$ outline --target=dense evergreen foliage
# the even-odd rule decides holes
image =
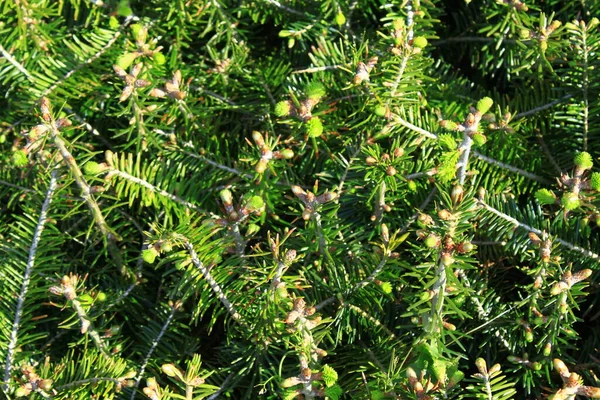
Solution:
[[[0,392],[5,398],[100,399],[300,398],[431,399],[553,399],[600,398],[600,320],[599,297],[600,153],[600,1],[445,0],[149,0],[145,1],[91,0],[1,0],[0,41],[0,270]]]

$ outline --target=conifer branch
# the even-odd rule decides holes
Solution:
[[[539,106],[527,111],[518,113],[514,115],[513,120],[520,119],[537,113],[553,107],[574,96],[572,94],[568,94],[558,99],[546,104]]]
[[[275,0],[263,0],[267,3],[275,6],[289,13],[302,17],[308,17],[310,16],[302,12],[300,12],[282,4],[279,1]]]
[[[83,379],[67,383],[68,384],[61,385],[54,388],[55,391],[59,392],[73,388],[78,387],[89,384],[94,384],[102,382],[111,382],[118,386],[121,382],[119,379],[110,377],[95,377],[91,378]]]
[[[22,73],[24,75],[29,79],[33,79],[32,75],[7,51],[6,51],[4,47],[0,44],[0,54]]]
[[[74,158],[68,150],[65,142],[62,138],[55,123],[50,123],[51,131],[51,138],[61,154],[63,160],[67,165],[81,191],[81,196],[86,203],[98,228],[107,241],[113,257],[118,267],[121,263],[118,249],[116,247],[115,241],[121,239],[113,230],[108,227],[101,210],[93,196],[90,188]]]
[[[39,97],[40,99],[46,97],[73,75],[81,69],[86,66],[90,64],[103,55],[118,39],[121,35],[124,29],[133,21],[139,19],[135,16],[130,14],[120,26],[111,39],[101,48],[98,51],[68,72],[62,77],[49,87],[45,90],[42,93]]]
[[[180,302],[176,302],[171,305],[171,308],[169,314],[157,336],[153,340],[149,349],[140,368],[136,378],[135,379],[135,385],[132,391],[130,399],[132,400],[136,398],[137,393],[136,389],[138,388],[147,366],[156,348],[162,339],[172,321],[177,310],[180,306]]]
[[[89,319],[85,310],[78,299],[71,299],[72,305],[75,310],[80,321],[82,334],[88,334],[91,338],[95,346],[106,359],[110,359],[107,349],[106,344],[102,340],[98,332],[94,328]]]
[[[550,181],[542,177],[535,174],[513,166],[491,158],[482,154],[477,151],[473,151],[473,155],[479,159],[488,163],[518,174],[543,184],[550,185],[551,183]]]
[[[184,246],[188,251],[190,255],[192,263],[195,265],[202,274],[209,285],[220,301],[235,321],[239,323],[243,326],[247,326],[246,322],[243,320],[241,315],[229,300],[217,282],[213,277],[208,268],[203,265],[189,240],[185,237],[181,236],[180,238],[183,242]]]
[[[331,70],[333,70],[345,67],[342,65],[333,65],[329,66],[313,67],[299,70],[292,71],[292,74],[313,73]]]
[[[388,334],[391,339],[397,339],[396,335],[386,326],[378,320],[360,308],[352,304],[348,303],[343,303],[343,306],[347,307],[366,319],[374,325],[380,328]]]
[[[113,168],[106,177],[109,178],[115,176],[119,177],[132,183],[134,183],[147,189],[152,192],[167,198],[185,207],[197,212],[201,214],[212,215],[212,214],[205,210],[181,198],[155,186],[147,181],[140,178],[135,177],[126,172]]]
[[[512,217],[500,211],[489,205],[482,200],[476,199],[476,202],[488,211],[501,218],[513,224],[517,227],[527,230],[528,232],[532,232],[540,236],[544,233],[540,230],[523,223]],[[600,261],[600,255],[589,250],[573,244],[562,239],[557,237],[552,240],[558,243],[573,251],[578,252],[590,258]]]
[[[31,277],[35,264],[35,260],[39,242],[47,220],[47,215],[57,184],[59,173],[55,167],[52,171],[45,197],[34,233],[31,246],[28,254],[28,258],[22,281],[21,288],[17,298],[17,303],[15,308],[14,319],[9,337],[9,342],[7,348],[7,352],[4,369],[4,390],[7,391],[13,362],[13,358],[18,340],[18,333],[20,328],[24,305]]]
[[[2,180],[0,180],[0,184],[17,189],[27,193],[36,193],[36,191],[32,189],[31,189]]]

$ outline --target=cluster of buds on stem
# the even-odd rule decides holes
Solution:
[[[176,100],[182,100],[186,97],[187,93],[181,90],[182,76],[180,69],[174,72],[173,78],[165,83],[164,90],[155,88],[150,91],[149,96],[160,98],[169,97]]]
[[[59,286],[51,286],[48,290],[53,294],[59,296],[63,296],[70,301],[74,300],[77,296],[77,286],[80,280],[79,275],[69,275],[71,276],[64,275]]]
[[[24,132],[22,136],[15,139],[12,149],[13,153],[13,161],[16,166],[24,166],[28,164],[30,155],[37,153],[41,150],[47,136],[52,136],[63,129],[72,125],[71,120],[64,118],[54,119],[51,113],[51,105],[49,99],[45,97],[40,100],[40,111],[44,122],[35,126],[27,132]],[[23,146],[21,143],[23,138],[27,141]],[[45,158],[49,158],[49,154],[44,154]]]
[[[325,397],[332,399],[338,399],[342,393],[342,390],[336,383],[338,379],[338,374],[331,366],[325,365],[320,371],[316,372],[310,368],[306,367],[301,368],[301,372],[299,375],[287,378],[281,382],[281,387],[286,388],[300,387],[288,393],[286,397],[290,399],[297,398],[302,399],[302,398]]]
[[[391,155],[386,153],[382,154],[381,157],[366,156],[365,163],[369,166],[376,166],[384,170],[386,175],[391,177],[396,175],[398,171],[397,171],[396,167],[404,154],[404,149],[400,147],[399,148],[395,148]]]
[[[440,121],[440,125],[447,130],[463,132],[466,136],[470,137],[476,145],[481,146],[488,140],[480,130],[480,122],[482,118],[489,110],[493,106],[493,101],[490,97],[485,97],[478,102],[475,108],[471,108],[470,112],[466,117],[464,122],[460,124],[449,120],[444,120]]]
[[[562,360],[557,358],[553,360],[555,369],[560,375],[563,382],[563,387],[560,389],[553,395],[548,398],[550,400],[574,400],[577,395],[592,398],[600,398],[600,388],[596,387],[583,385],[581,376],[574,372],[570,372],[568,368]]]
[[[255,131],[252,133],[252,137],[256,145],[259,149],[261,153],[261,157],[255,166],[255,170],[258,174],[262,174],[267,168],[268,164],[273,158],[278,159],[290,159],[294,157],[294,152],[290,149],[285,149],[281,151],[273,151],[272,148],[276,143],[272,145],[267,143],[260,132]]]
[[[131,95],[135,89],[149,86],[150,82],[144,79],[138,79],[138,75],[139,75],[143,67],[143,63],[138,63],[133,66],[130,73],[127,73],[124,69],[117,65],[113,65],[113,68],[118,77],[122,79],[126,83],[119,98],[120,102],[127,100]]]
[[[183,383],[187,386],[193,388],[201,385],[205,383],[205,379],[199,376],[195,375],[185,374],[172,363],[168,363],[161,366],[162,371],[169,377],[175,378]]]
[[[323,132],[323,125],[320,118],[312,115],[312,111],[315,106],[321,102],[326,93],[325,87],[320,83],[310,83],[305,88],[306,98],[300,101],[292,100],[286,100],[278,102],[275,107],[275,115],[279,117],[296,117],[305,123],[306,131],[309,137],[319,137]]]
[[[338,194],[333,192],[329,192],[327,191],[321,195],[317,196],[311,191],[306,191],[299,186],[293,184],[292,191],[296,197],[300,199],[304,205],[304,208],[302,216],[303,220],[308,220],[312,217],[316,215],[316,211],[318,207],[322,204],[332,201],[338,198]],[[318,181],[315,185],[316,189],[318,186]]]
[[[576,284],[589,278],[592,274],[592,269],[584,269],[573,274],[571,271],[566,271],[561,280],[554,285],[551,290],[551,295],[556,295],[560,294],[569,290]]]
[[[528,40],[532,39],[537,41],[540,49],[542,53],[545,53],[548,47],[548,39],[562,24],[560,21],[556,20],[548,24],[544,24],[544,26],[541,26],[537,32],[533,32],[527,29],[522,29],[520,33],[521,39]]]
[[[468,240],[456,243],[452,236],[448,234],[443,237],[435,233],[428,233],[428,230],[421,229],[417,231],[418,238],[424,240],[425,245],[429,248],[434,249],[441,248],[440,261],[446,266],[452,265],[455,261],[453,256],[455,253],[464,254],[470,254],[476,247]],[[461,203],[464,196],[464,191],[461,185],[456,185],[451,192],[451,199],[454,205]],[[456,219],[456,215],[452,214],[448,209],[440,209],[437,214],[439,219],[443,221],[452,221]],[[433,225],[433,221],[430,216],[424,215],[423,218],[425,227]]]
[[[369,59],[366,63],[362,62],[359,62],[355,74],[353,78],[353,82],[355,85],[359,85],[364,82],[369,82],[370,78],[370,73],[378,62],[378,57],[374,56]]]
[[[525,340],[528,342],[532,342],[534,338],[533,331],[530,325],[525,319],[521,318],[517,318],[516,322],[517,324],[522,326],[525,333]]]
[[[162,50],[162,46],[156,46],[158,40],[154,39],[147,44],[148,28],[138,24],[133,24],[131,27],[135,40],[134,50],[123,54],[117,59],[116,63],[121,69],[126,69],[139,57],[145,56],[146,57],[152,57],[157,65],[161,65],[166,62],[166,58],[160,51]]]
[[[220,218],[215,220],[218,225],[227,226],[233,223],[239,223],[243,221],[253,214],[259,215],[264,210],[265,206],[263,199],[259,196],[253,196],[245,202],[241,203],[236,207],[233,203],[233,195],[229,189],[222,189],[220,195],[224,210],[227,216],[226,218]]]
[[[589,172],[593,166],[593,160],[591,155],[587,152],[581,152],[575,155],[574,162],[575,165],[572,177],[563,173],[558,182],[560,188],[564,190],[560,202],[564,209],[565,213],[572,211],[580,207],[584,198],[583,192],[592,190],[598,192],[600,191],[600,173],[596,172],[590,174]],[[554,192],[548,189],[539,189],[535,194],[536,199],[540,204],[547,205],[558,204],[559,200]]]
[[[517,364],[523,365],[535,371],[537,371],[541,370],[542,366],[542,364],[538,362],[533,362],[528,359],[528,354],[526,353],[521,357],[513,356],[509,356],[507,357],[508,361],[512,363]]]
[[[550,260],[552,248],[552,241],[548,237],[547,233],[543,232],[542,239],[540,239],[538,235],[534,232],[530,232],[529,235],[530,242],[535,246],[539,248],[539,254],[542,261],[547,264]]]
[[[286,389],[288,388],[299,387],[288,392],[286,398],[300,398],[329,397],[337,400],[341,394],[341,388],[335,384],[338,378],[336,371],[332,368],[326,365],[320,371],[313,371],[309,364],[309,360],[316,364],[320,358],[327,356],[326,351],[317,347],[311,332],[321,321],[321,316],[314,316],[316,311],[315,307],[307,307],[306,303],[303,298],[298,298],[293,301],[293,308],[286,316],[283,322],[287,323],[289,331],[300,333],[302,342],[300,346],[300,374],[286,379],[282,381],[281,387]]]
[[[393,29],[391,33],[391,36],[393,40],[393,44],[390,48],[390,52],[396,56],[418,54],[427,46],[428,42],[426,38],[422,36],[414,37],[411,36],[411,26],[408,30],[403,19],[398,18],[393,21],[392,25]],[[418,10],[415,14],[420,12]]]
[[[22,383],[20,387],[15,390],[15,397],[24,397],[29,396],[32,392],[37,392],[45,398],[49,397],[48,392],[52,390],[52,380],[48,379],[41,379],[36,372],[34,367],[30,365],[23,365],[20,370],[22,377]]]

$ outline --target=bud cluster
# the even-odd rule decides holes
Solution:
[[[480,129],[480,122],[485,114],[489,111],[493,104],[493,100],[488,97],[484,97],[483,99],[479,100],[475,108],[471,108],[470,112],[466,117],[464,122],[460,124],[450,120],[441,120],[439,125],[448,130],[463,132],[471,138],[476,145],[481,146],[486,143],[487,139],[486,137]]]
[[[178,100],[182,100],[186,97],[187,93],[181,90],[182,76],[180,70],[174,72],[173,78],[165,83],[164,90],[155,88],[150,91],[149,96],[161,98],[168,96],[173,99]]]
[[[273,158],[278,159],[290,159],[294,157],[294,152],[290,149],[285,149],[281,151],[273,151],[272,148],[276,143],[273,145],[267,143],[260,132],[255,131],[251,134],[256,145],[259,149],[261,153],[261,157],[255,167],[255,171],[259,174],[262,174],[267,168],[268,164]]]
[[[554,395],[550,396],[549,399],[554,400],[566,400],[575,398],[576,395],[592,398],[600,398],[600,387],[586,386],[582,384],[582,377],[576,373],[570,372],[568,368],[562,360],[555,358],[553,361],[555,369],[559,374],[563,382],[563,387],[557,391]]]
[[[119,98],[120,102],[127,100],[131,95],[135,89],[140,88],[146,87],[150,85],[150,81],[143,79],[138,79],[138,76],[142,70],[143,66],[143,63],[138,63],[132,67],[130,73],[127,73],[124,69],[117,65],[113,65],[113,68],[118,77],[122,79],[125,83],[125,87],[123,89]]]
[[[220,193],[220,197],[222,202],[223,208],[226,214],[226,218],[219,218],[214,221],[221,226],[227,226],[233,223],[238,223],[244,221],[249,216],[253,214],[260,215],[265,208],[264,200],[259,196],[253,196],[246,201],[241,203],[236,207],[233,203],[233,195],[229,189],[223,189]]]
[[[119,57],[116,62],[116,65],[123,69],[127,69],[138,57],[144,56],[153,58],[155,63],[158,65],[163,65],[166,61],[165,57],[161,52],[163,46],[156,46],[158,40],[154,39],[147,43],[148,29],[140,24],[133,24],[131,27],[132,33],[135,39],[135,44],[128,43],[128,47],[134,47],[133,51],[126,52]]]
[[[311,191],[306,191],[299,186],[293,184],[292,191],[296,197],[302,201],[304,205],[304,210],[302,216],[304,220],[309,220],[314,214],[316,210],[320,205],[334,200],[338,198],[338,194],[333,192],[329,192],[327,191],[321,195],[317,196]]]
[[[15,397],[24,397],[29,396],[32,392],[37,392],[45,398],[50,396],[46,393],[52,390],[52,380],[48,379],[41,379],[36,372],[34,367],[30,365],[23,365],[20,369],[21,375],[22,373],[21,386],[15,390]]]
[[[15,166],[24,166],[28,164],[30,155],[41,151],[46,138],[49,133],[52,137],[57,132],[72,125],[71,120],[64,118],[54,119],[51,113],[51,105],[49,100],[45,97],[40,100],[40,109],[44,123],[37,125],[27,132],[23,133],[22,137],[17,137],[14,142],[12,148],[13,154],[12,158]],[[26,142],[23,146],[21,143],[24,137]],[[50,154],[42,154],[47,157]]]
[[[572,177],[564,173],[559,180],[559,187],[564,190],[560,199],[560,203],[566,213],[580,208],[585,197],[582,191],[592,191],[600,192],[600,173],[596,172],[592,173],[588,172],[593,168],[593,157],[587,152],[580,152],[574,156],[574,169]],[[543,188],[536,191],[535,196],[537,201],[543,205],[550,205],[559,203],[557,195],[551,190]]]
[[[370,73],[378,62],[378,57],[374,56],[369,59],[367,63],[359,62],[355,74],[353,78],[353,82],[355,85],[359,85],[364,82],[368,82],[370,79]]]

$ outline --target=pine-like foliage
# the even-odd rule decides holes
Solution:
[[[600,3],[593,1],[447,0],[147,0],[0,1],[0,87],[4,95],[0,105],[0,397],[64,399],[341,398],[390,399],[553,399],[600,398],[599,246],[600,204]]]

